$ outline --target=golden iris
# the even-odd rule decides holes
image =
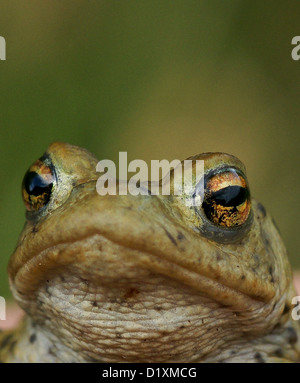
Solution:
[[[36,211],[40,209],[45,206],[48,202],[50,198],[54,182],[56,178],[53,169],[40,159],[32,165],[26,173],[23,179],[22,186],[22,194],[25,205],[28,211]]]
[[[245,177],[234,169],[226,169],[210,176],[208,176],[205,182],[205,187],[204,200],[202,206],[206,216],[213,224],[229,228],[242,225],[247,219],[250,213],[251,207],[250,192]]]

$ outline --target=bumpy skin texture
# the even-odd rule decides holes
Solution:
[[[216,241],[210,234],[210,226],[199,209],[185,206],[185,196],[142,195],[136,196],[111,195],[99,196],[96,191],[96,183],[99,176],[96,172],[97,159],[85,150],[68,144],[54,143],[46,151],[56,171],[57,182],[49,202],[44,209],[28,219],[8,266],[11,289],[17,302],[26,311],[27,316],[18,329],[0,335],[0,360],[10,362],[16,361],[35,362],[91,362],[255,362],[300,361],[299,322],[291,319],[291,300],[296,294],[292,285],[292,276],[284,245],[272,220],[261,204],[252,199],[252,217],[249,224],[241,228],[236,240],[226,241],[227,232]],[[236,157],[220,153],[208,153],[191,158],[205,160],[205,173],[224,166],[232,166],[244,172],[244,167]],[[219,236],[223,228],[214,228]]]

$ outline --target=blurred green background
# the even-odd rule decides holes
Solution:
[[[20,185],[24,174],[29,165],[40,156],[52,141],[61,140],[85,147],[102,159],[107,158],[118,161],[118,151],[128,151],[128,161],[138,158],[145,160],[184,158],[204,151],[224,151],[238,156],[246,165],[252,194],[264,204],[276,220],[288,249],[293,268],[300,268],[299,245],[299,141],[300,61],[292,61],[291,54],[293,37],[299,34],[300,3],[296,1],[285,1],[209,0],[162,0],[104,1],[65,0],[21,1],[12,0],[0,2],[0,35],[5,37],[7,46],[7,61],[0,61],[0,156],[1,185],[0,194],[1,224],[0,295],[9,297],[6,266],[24,222],[24,209],[20,192]]]

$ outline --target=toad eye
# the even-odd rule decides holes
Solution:
[[[205,180],[205,185],[204,198],[202,206],[204,212],[209,221],[215,225],[227,228],[231,228],[239,226],[246,222],[251,210],[250,192],[245,177],[232,167],[207,176]]]
[[[50,165],[43,161],[43,157],[34,163],[29,169],[26,173],[23,179],[22,186],[22,194],[23,198],[27,211],[37,211],[46,206],[50,199],[53,187],[56,182],[56,177],[54,171]]]

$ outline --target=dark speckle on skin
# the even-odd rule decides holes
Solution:
[[[93,307],[98,307],[97,302],[95,301],[92,302]]]
[[[186,238],[185,237],[185,236],[180,232],[178,232],[177,239],[180,241]]]
[[[131,288],[125,293],[123,297],[125,300],[136,297],[139,293],[139,290],[133,287]]]
[[[38,228],[37,230],[36,226],[33,226],[31,231],[32,235],[33,233],[37,233],[38,232]]]
[[[245,275],[242,275],[241,278],[243,280],[245,280],[246,276],[245,278]]]
[[[36,341],[36,337],[37,338],[35,333],[34,333],[30,336],[29,341],[30,343],[34,343]]]
[[[264,236],[263,235],[263,240],[266,248],[269,252],[270,249],[270,242],[268,238]]]
[[[168,237],[175,246],[177,246],[177,243],[173,236],[164,228],[165,231]]]
[[[15,341],[17,340],[13,340],[10,344],[9,347],[9,351],[12,352],[13,352],[13,348],[14,349],[17,342]]]
[[[271,265],[269,268],[269,273],[271,277],[271,283],[274,283],[273,273],[273,269]]]
[[[294,344],[297,343],[298,337],[296,331],[293,327],[290,327],[287,329],[288,333],[288,341],[290,344]]]
[[[286,302],[284,308],[282,315],[283,313],[283,315],[287,314],[290,310],[290,308],[288,304]]]
[[[83,283],[87,286],[89,286],[89,281],[83,278],[80,278]]]
[[[11,334],[6,335],[4,338],[3,338],[1,343],[0,345],[0,349],[6,347],[12,339],[13,335]]]
[[[278,357],[283,357],[283,352],[281,348],[279,348],[275,350],[274,355]]]
[[[260,262],[260,256],[258,254],[254,254],[253,257],[254,260],[256,264],[256,266],[259,266]]]
[[[263,236],[264,243],[266,247],[266,248],[270,248],[270,244],[269,239],[265,236]]]
[[[45,286],[45,291],[47,295],[51,296],[51,293],[49,289],[48,285]]]
[[[37,300],[38,305],[42,307],[44,304],[44,303],[43,299],[40,298],[38,299]]]
[[[53,356],[57,356],[56,355],[54,351],[54,348],[52,347],[51,346],[48,350],[48,354]]]
[[[218,273],[217,275],[216,273],[215,278],[217,281],[220,280],[220,276],[221,277]]]
[[[270,255],[273,254],[273,250],[271,245],[270,240],[267,234],[264,230],[261,231],[261,235],[265,248],[265,249]]]
[[[265,363],[265,361],[261,354],[258,352],[254,354],[254,357],[258,363]]]
[[[266,215],[266,211],[264,207],[261,203],[258,203],[257,206],[263,217],[267,216]]]

